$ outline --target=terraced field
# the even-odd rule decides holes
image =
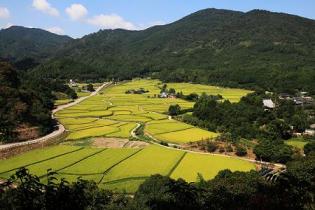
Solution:
[[[234,171],[238,170],[247,171],[255,169],[254,164],[247,161],[226,157],[221,157],[209,155],[195,154],[179,150],[171,149],[156,145],[151,145],[143,149],[125,149],[97,148],[59,145],[42,149],[38,149],[15,157],[7,160],[0,161],[0,178],[7,178],[14,173],[16,169],[23,166],[27,168],[34,174],[38,175],[45,183],[47,170],[51,169],[58,172],[59,178],[65,178],[70,182],[74,181],[79,177],[88,180],[92,180],[99,184],[100,187],[114,190],[118,192],[124,191],[130,193],[135,192],[137,188],[145,179],[151,175],[156,174],[168,175],[174,178],[182,178],[190,182],[195,182],[199,172],[207,179],[211,179],[221,170],[228,168]]]
[[[94,180],[100,187],[133,193],[141,183],[150,175],[159,174],[170,176],[174,178],[182,178],[190,182],[196,181],[197,174],[201,173],[207,179],[213,178],[219,171],[228,168],[233,171],[237,170],[246,171],[256,168],[253,163],[234,158],[193,153],[164,147],[152,144],[142,149],[136,148],[93,148],[94,137],[128,138],[139,123],[144,124],[144,132],[156,140],[179,144],[213,138],[219,134],[197,128],[193,126],[171,119],[165,114],[171,104],[178,104],[183,108],[191,108],[193,103],[178,99],[165,99],[156,97],[160,92],[161,83],[157,80],[133,80],[133,81],[105,88],[98,94],[87,99],[76,105],[63,110],[56,113],[56,116],[69,132],[65,142],[60,145],[32,151],[7,160],[0,161],[0,178],[7,178],[11,175],[20,167],[25,167],[45,181],[46,169],[51,169],[58,172],[60,178],[66,178],[69,182],[74,181],[79,177],[89,180]],[[206,92],[210,94],[221,94],[224,98],[236,101],[249,92],[245,90],[222,89],[203,85],[179,84],[169,84],[169,87],[175,87],[177,91],[181,91],[185,93],[198,92],[196,93]],[[143,88],[149,92],[141,95],[124,93],[128,90]],[[189,91],[192,87],[196,88]]]
[[[133,80],[133,81],[113,86],[105,89],[98,95],[92,97],[76,106],[58,112],[57,116],[61,123],[63,123],[70,132],[67,140],[76,140],[98,136],[128,138],[131,131],[136,127],[137,123],[145,123],[145,132],[156,140],[179,144],[217,137],[218,134],[197,128],[191,126],[174,120],[169,120],[167,115],[165,115],[170,105],[175,104],[179,104],[183,109],[192,107],[193,103],[179,99],[161,98],[156,97],[160,92],[161,83],[157,80]],[[246,90],[221,88],[203,85],[194,85],[186,83],[181,84],[169,83],[168,87],[174,87],[179,91],[186,93],[196,92],[199,93],[205,92],[209,94],[221,94],[224,98],[235,101],[250,92]],[[126,94],[126,90],[144,88],[149,93],[141,94]]]

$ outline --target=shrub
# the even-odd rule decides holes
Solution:
[[[208,142],[207,145],[207,151],[210,152],[215,152],[216,151],[218,147],[217,147],[216,143],[212,142]]]
[[[169,146],[167,142],[162,141],[162,142],[159,143],[164,146]]]
[[[175,105],[170,105],[169,110],[168,111],[169,115],[174,116],[179,115],[181,110],[181,107],[177,104]]]
[[[247,151],[245,147],[241,146],[237,146],[236,149],[236,155],[239,156],[243,156],[247,155]]]
[[[220,147],[219,150],[220,153],[224,153],[225,151],[224,147]]]

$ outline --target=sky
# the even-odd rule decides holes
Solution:
[[[0,28],[7,28],[13,25],[23,26],[33,28],[41,28],[57,34],[68,35],[74,38],[78,38],[101,29],[109,29],[122,28],[132,30],[141,30],[154,25],[160,25],[170,23],[199,10],[209,8],[226,9],[246,12],[255,9],[262,9],[277,12],[283,12],[297,15],[313,19],[315,19],[315,0],[0,0]]]

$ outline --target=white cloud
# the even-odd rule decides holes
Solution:
[[[116,29],[118,28],[132,30],[136,30],[137,28],[134,24],[123,19],[121,16],[114,14],[106,15],[102,14],[100,15],[94,16],[94,17],[87,20],[88,23],[102,28],[103,29]]]
[[[64,30],[62,28],[55,26],[53,27],[47,28],[46,30],[52,33],[54,33],[60,35],[64,35]]]
[[[3,7],[0,7],[0,18],[9,18],[10,16],[10,12],[7,8]]]
[[[88,11],[83,5],[79,4],[73,4],[69,7],[65,9],[66,12],[72,20],[78,20],[86,16],[88,12]]]
[[[50,5],[50,3],[45,0],[33,0],[33,7],[38,10],[43,12],[52,16],[59,16],[59,11],[55,8]]]

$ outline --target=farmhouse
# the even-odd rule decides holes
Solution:
[[[71,87],[77,87],[78,86],[71,78],[69,82],[69,83]]]
[[[279,99],[284,100],[290,100],[291,99],[291,95],[287,93],[280,93],[279,95]]]
[[[306,129],[304,133],[304,135],[311,136],[315,136],[315,130],[311,129]]]
[[[270,99],[264,99],[263,102],[264,107],[268,108],[269,109],[274,109],[275,107],[275,106],[274,102]]]
[[[168,98],[168,93],[164,92],[163,92],[158,96],[161,98]]]

